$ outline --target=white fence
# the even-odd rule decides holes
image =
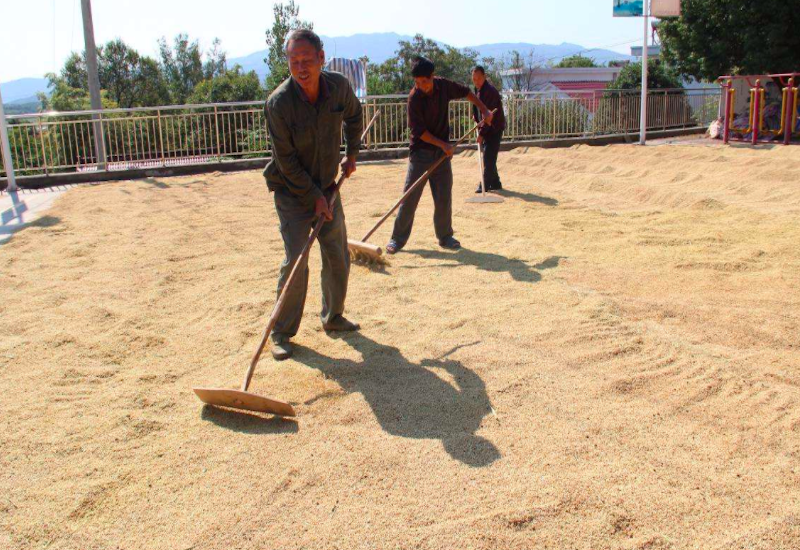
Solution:
[[[240,159],[269,157],[270,151],[262,102],[103,110],[6,116],[13,162],[19,176],[46,175],[61,173],[214,163]],[[597,92],[515,93],[504,97],[507,126],[504,139],[516,141],[638,133],[640,98],[638,91],[605,90]],[[659,130],[705,126],[718,117],[720,92],[716,90],[652,90],[648,97],[648,130]],[[369,149],[404,148],[408,145],[407,95],[368,96],[363,101],[365,122],[379,109],[382,114],[366,138],[364,146]],[[452,102],[449,115],[453,138],[458,139],[473,125],[471,105],[465,101]],[[99,152],[94,137],[96,130],[101,136]]]

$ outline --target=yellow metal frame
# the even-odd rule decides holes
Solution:
[[[753,127],[753,117],[755,98],[755,89],[750,89],[750,112],[748,120],[748,128],[738,128],[733,125],[735,110],[735,106],[736,90],[732,86],[729,92],[730,96],[730,112],[728,113],[730,121],[730,129],[731,131],[743,134],[747,134],[751,132]]]
[[[766,89],[760,89],[761,103],[761,107],[759,115],[759,134],[764,135],[779,136],[784,134],[785,128],[787,106],[789,95],[789,87],[783,89],[781,119],[781,124],[779,130],[764,130],[764,116],[766,101]]]
[[[793,90],[794,95],[793,108],[795,112],[792,121],[792,127],[788,130],[793,131],[796,126],[798,121],[800,121],[800,111],[798,103],[798,99],[800,99],[800,88],[795,87]]]

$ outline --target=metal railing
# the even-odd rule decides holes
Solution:
[[[213,163],[248,158],[265,158],[269,156],[269,142],[262,102],[234,103],[68,112],[54,112],[7,116],[10,147],[15,168],[20,176],[45,175],[60,173]],[[592,92],[540,92],[507,94],[504,98],[507,127],[504,137],[511,141],[595,136],[638,132],[640,100],[638,91],[604,90]],[[705,126],[718,117],[720,90],[652,90],[648,97],[648,130]],[[381,115],[366,137],[364,146],[369,149],[408,147],[407,95],[369,96],[363,100],[365,123],[380,108]],[[465,101],[453,101],[449,115],[453,139],[459,139],[473,124],[471,105]],[[94,138],[95,127],[99,129],[106,153],[105,166],[97,156]],[[99,114],[100,123],[95,126],[92,117]]]

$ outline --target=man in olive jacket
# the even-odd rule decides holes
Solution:
[[[273,193],[285,250],[285,258],[281,264],[278,286],[279,295],[318,217],[323,216],[326,221],[319,235],[322,261],[322,323],[325,331],[353,331],[360,327],[343,317],[350,265],[344,212],[338,195],[332,209],[328,205],[326,191],[334,185],[338,174],[343,123],[346,143],[346,156],[341,162],[341,171],[348,176],[355,171],[363,124],[361,106],[346,78],[341,74],[323,71],[325,56],[320,38],[310,30],[296,30],[286,40],[286,51],[291,75],[270,95],[265,107],[272,150],[272,158],[264,172],[268,187]],[[271,335],[273,356],[279,360],[287,359],[294,353],[290,339],[298,333],[303,312],[308,282],[307,264],[287,296],[285,308]]]

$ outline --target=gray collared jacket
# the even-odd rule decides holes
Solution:
[[[322,195],[324,190],[335,183],[341,157],[342,127],[344,123],[345,153],[349,156],[359,152],[361,134],[363,130],[362,107],[345,76],[339,73],[323,71],[321,75],[320,94],[316,104],[311,104],[300,86],[290,77],[275,89],[266,102],[265,108],[272,151],[272,158],[263,173],[270,191],[284,187],[310,207]]]

